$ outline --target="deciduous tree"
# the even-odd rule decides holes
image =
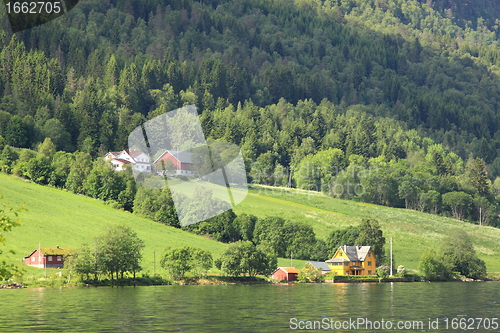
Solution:
[[[225,252],[221,256],[220,260],[217,261],[217,267],[228,275],[237,276],[243,274],[247,274],[254,277],[257,274],[261,274],[266,275],[270,274],[275,267],[271,266],[273,262],[273,258],[257,249],[250,241],[239,241],[229,245]]]
[[[450,210],[453,217],[459,220],[463,220],[469,214],[471,206],[473,202],[473,198],[469,193],[453,191],[455,192],[449,192],[442,195],[443,204],[447,206]]]
[[[191,272],[197,277],[203,276],[212,266],[213,261],[210,252],[196,247],[185,246],[179,248],[167,249],[161,260],[162,267],[169,271],[172,276],[177,280],[184,279],[186,273]]]
[[[364,219],[359,227],[360,232],[358,237],[356,240],[355,245],[370,246],[376,257],[377,263],[381,264],[384,263],[385,259],[384,247],[386,240],[381,229],[378,221],[371,219]]]
[[[0,244],[5,243],[6,241],[5,233],[9,231],[14,227],[19,226],[18,213],[25,209],[23,207],[15,209],[3,203],[0,207]],[[16,274],[20,274],[22,272],[13,264],[9,264],[4,260],[0,260],[0,281],[8,280],[9,279]],[[3,252],[3,250],[0,250],[0,256]],[[16,254],[11,250],[11,254]],[[0,199],[4,199],[1,195]]]
[[[467,277],[474,278],[483,278],[486,274],[486,267],[485,262],[478,257],[470,236],[465,231],[457,230],[453,232],[444,240],[440,251],[443,255],[444,260],[450,264],[453,270]]]

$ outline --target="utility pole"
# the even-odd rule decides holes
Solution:
[[[288,180],[287,187],[290,188],[292,187],[292,171],[289,165],[287,168],[288,176]]]
[[[156,275],[156,252],[154,249],[154,275]]]
[[[291,267],[293,267],[293,263],[292,259],[293,255],[293,251],[291,251]]]
[[[392,243],[392,236],[390,239],[390,276],[393,276],[393,260]]]

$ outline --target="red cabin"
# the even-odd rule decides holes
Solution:
[[[63,268],[65,259],[73,252],[72,249],[67,248],[65,249],[56,246],[56,248],[42,248],[36,249],[29,255],[24,258],[25,264],[31,266],[41,268]]]
[[[272,274],[272,278],[276,280],[285,281],[295,281],[297,280],[297,276],[299,272],[296,268],[292,267],[278,267]]]
[[[174,166],[172,172],[176,175],[180,175],[193,176],[193,163],[192,159],[193,153],[187,152],[175,151],[171,151],[167,150],[154,161],[154,164],[158,170],[162,170],[165,165],[170,162]]]

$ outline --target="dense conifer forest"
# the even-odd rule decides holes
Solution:
[[[100,158],[108,151],[126,149],[128,133],[144,121],[184,105],[197,104],[207,139],[228,141],[241,146],[251,183],[295,187],[319,191],[337,197],[440,214],[484,225],[498,226],[497,207],[500,196],[500,95],[499,6],[496,1],[338,0],[253,0],[209,1],[177,0],[108,1],[83,0],[65,16],[38,27],[12,35],[6,27],[0,37],[0,139],[2,171],[115,203],[119,207],[176,226],[173,210],[165,208],[171,200],[168,193],[158,196],[136,188],[129,174],[118,175],[102,165]],[[36,149],[38,154],[25,150],[19,154],[12,147]],[[159,201],[151,206],[152,197]]]

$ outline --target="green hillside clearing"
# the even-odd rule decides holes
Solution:
[[[175,247],[187,245],[196,246],[209,250],[216,259],[227,245],[218,242],[136,216],[132,214],[114,209],[97,200],[53,188],[33,184],[4,174],[0,174],[0,195],[4,196],[4,201],[14,207],[26,204],[28,210],[20,215],[21,225],[8,233],[5,249],[13,249],[17,255],[9,255],[8,260],[12,262],[21,263],[23,256],[27,255],[40,244],[43,247],[63,247],[78,248],[83,243],[89,243],[107,224],[124,224],[134,229],[145,243],[143,267],[145,272],[154,273],[154,251],[156,251],[156,272],[164,272],[159,263],[160,256],[166,247]],[[370,217],[379,220],[386,239],[393,238],[395,263],[411,269],[417,269],[419,257],[427,247],[436,247],[451,230],[458,229],[466,230],[471,236],[480,256],[486,263],[489,272],[500,272],[500,229],[474,225],[449,218],[408,210],[392,208],[330,198],[315,192],[265,187],[251,188],[247,198],[234,209],[237,214],[247,213],[262,217],[276,215],[290,220],[303,222],[312,225],[318,237],[324,239],[333,230],[351,225],[356,225],[364,218]],[[290,266],[290,258],[280,258],[278,266]],[[303,267],[304,261],[293,259],[293,265],[299,268]],[[29,274],[38,271],[33,268],[26,268]]]
[[[7,240],[4,250],[14,250],[16,254],[6,254],[8,262],[17,263],[27,271],[27,275],[41,273],[40,269],[24,266],[22,258],[39,246],[46,247],[78,248],[84,243],[90,243],[95,236],[101,233],[105,225],[114,224],[123,224],[132,228],[145,243],[144,256],[142,264],[144,271],[153,274],[154,270],[154,254],[156,250],[156,273],[166,273],[159,265],[160,258],[166,247],[178,247],[187,245],[200,247],[211,252],[214,258],[218,258],[227,245],[216,241],[139,217],[130,213],[114,209],[97,200],[58,189],[35,184],[0,173],[0,195],[4,197],[1,203],[9,203],[12,208],[26,205],[27,211],[20,213],[21,225],[6,234]],[[278,265],[283,266],[290,266],[290,259],[279,259]],[[299,268],[303,268],[305,261],[293,260],[293,264]]]
[[[76,195],[59,189],[41,186],[18,179],[4,174],[0,174],[0,195],[4,196],[3,202],[9,203],[14,207],[25,204],[28,211],[20,213],[21,226],[15,228],[7,234],[6,249],[13,249],[16,253],[15,257],[10,254],[10,261],[20,262],[22,258],[40,245],[44,247],[54,247],[58,245],[64,248],[78,248],[83,243],[90,243],[95,236],[101,233],[105,225],[114,224],[123,224],[132,228],[145,243],[143,266],[144,270],[153,273],[154,267],[154,251],[156,251],[156,265],[157,271],[161,271],[159,263],[160,257],[166,247],[175,247],[187,245],[197,246],[210,251],[214,257],[220,256],[226,245],[218,242],[136,216],[130,213],[114,209],[97,200],[83,196]]]
[[[461,229],[466,231],[470,234],[481,259],[486,261],[488,272],[500,272],[500,229],[476,225],[440,216],[403,209],[393,208],[331,198],[317,192],[259,186],[251,189],[248,198],[234,209],[237,214],[246,213],[262,217],[272,215],[280,216],[286,219],[304,222],[311,225],[319,238],[325,239],[333,230],[359,224],[363,218],[374,218],[379,221],[387,241],[386,251],[389,250],[389,238],[393,237],[393,252],[396,265],[402,265],[411,269],[417,269],[419,259],[424,250],[430,247],[437,247],[449,232],[456,229]]]

